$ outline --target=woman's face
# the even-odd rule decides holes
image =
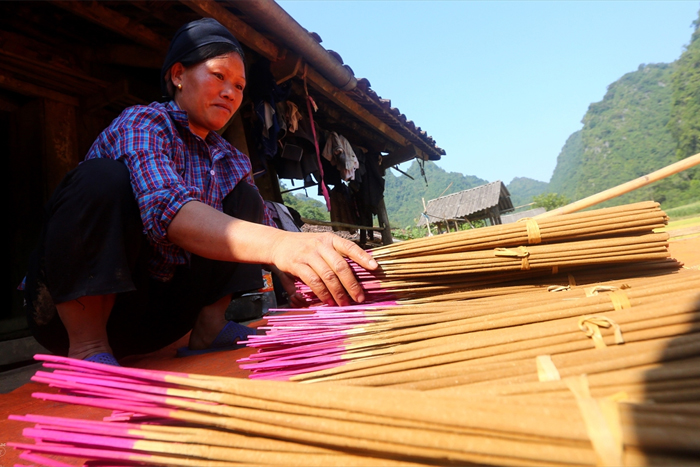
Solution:
[[[192,132],[204,139],[212,131],[218,130],[224,126],[240,106],[243,96],[243,91],[246,85],[245,68],[242,58],[237,53],[233,52],[210,59],[186,69],[181,63],[176,63],[171,69],[171,79],[176,89],[174,99],[180,108],[188,114],[189,125]],[[178,89],[180,83],[182,88]]]

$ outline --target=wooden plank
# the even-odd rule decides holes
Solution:
[[[43,133],[45,138],[43,161],[45,184],[45,191],[48,195],[53,192],[63,178],[65,174],[77,166],[79,162],[76,114],[76,108],[64,103],[46,99],[44,105]]]
[[[304,218],[300,218],[305,224],[331,227],[346,228],[366,230],[378,231],[382,232],[386,229],[382,227],[377,227],[361,226],[347,223],[337,222],[333,222],[321,221],[312,219]]]
[[[92,59],[99,61],[120,65],[124,65],[143,68],[160,69],[163,64],[163,55],[150,49],[136,45],[112,44],[98,50],[93,50],[89,52]]]
[[[5,112],[14,112],[19,108],[19,104],[10,99],[8,99],[4,96],[0,96],[0,111]]]
[[[389,245],[393,243],[393,237],[391,232],[391,228],[388,215],[385,204],[384,198],[382,197],[377,207],[377,215],[379,223],[383,228],[381,232],[382,240],[382,245]]]
[[[75,97],[64,94],[16,79],[0,69],[0,87],[16,92],[23,95],[34,97],[43,97],[75,107],[79,107],[79,100]]]
[[[8,74],[16,74],[17,79],[30,78],[34,84],[55,89],[63,89],[70,93],[76,92],[83,93],[95,91],[106,86],[105,82],[90,76],[80,69],[47,59],[39,52],[24,48],[18,49],[5,42],[0,51],[0,67]],[[6,43],[10,47],[5,47]]]
[[[278,46],[269,40],[246,23],[220,5],[213,1],[207,0],[181,0],[181,2],[202,16],[214,18],[231,31],[237,39],[243,43],[248,47],[271,61],[275,61],[282,57],[284,53]]]
[[[159,35],[148,28],[131,20],[130,18],[113,10],[103,6],[97,1],[74,1],[52,0],[52,3],[70,12],[75,14],[103,27],[155,50],[165,53],[169,45],[169,40]]]
[[[128,103],[148,104],[130,93],[129,82],[125,80],[121,80],[113,83],[105,89],[97,93],[92,94],[81,99],[82,107],[85,112],[92,112],[98,109],[106,107],[113,104]]]

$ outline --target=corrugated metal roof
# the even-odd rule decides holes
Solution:
[[[498,206],[501,212],[512,210],[513,206],[510,198],[510,194],[504,184],[500,181],[496,181],[491,183],[434,199],[429,201],[427,205],[426,212],[427,217],[430,222],[440,222],[446,220],[465,218],[469,216],[492,208]],[[425,225],[425,216],[422,216],[418,225]]]

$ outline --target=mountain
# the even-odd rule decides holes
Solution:
[[[557,192],[573,200],[577,200],[639,177],[670,164],[676,160],[676,144],[668,125],[671,115],[672,82],[676,64],[640,65],[638,70],[626,74],[616,82],[610,85],[602,101],[591,104],[583,119],[583,128],[568,139],[557,160],[557,164],[551,180],[550,191]],[[610,201],[608,205],[655,199],[655,189],[649,186]]]
[[[602,101],[592,104],[583,118],[583,128],[570,136],[558,157],[556,167],[550,181],[549,191],[563,194],[574,201],[639,177],[700,152],[700,30],[700,11],[691,42],[678,60],[670,64],[642,64],[636,71],[626,74],[610,86]],[[652,199],[659,202],[667,209],[700,200],[700,168],[696,167],[604,203],[600,207]]]
[[[672,86],[673,90],[671,108],[671,115],[668,126],[676,144],[676,150],[675,155],[678,160],[700,153],[700,11],[699,16],[694,22],[695,29],[689,45],[676,63],[676,67],[672,79]],[[656,198],[666,208],[688,204],[700,200],[700,167],[697,166],[661,181],[655,186]]]
[[[413,177],[413,180],[388,168],[385,175],[385,202],[391,226],[402,229],[408,226],[415,226],[420,215],[424,210],[422,200],[427,204],[429,200],[468,189],[488,183],[488,181],[469,175],[465,175],[455,172],[447,172],[432,162],[424,162],[424,177],[421,173],[421,167],[417,161],[413,161],[406,173]]]
[[[508,184],[506,186],[511,195],[511,200],[515,208],[531,203],[534,196],[551,191],[550,190],[549,183],[540,181],[525,177],[516,177]]]

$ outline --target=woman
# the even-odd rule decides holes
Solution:
[[[193,350],[231,346],[235,329],[225,321],[225,311],[232,297],[260,287],[260,264],[269,264],[304,281],[323,302],[344,304],[365,299],[361,288],[343,257],[347,256],[369,270],[378,267],[372,257],[351,242],[336,236],[292,233],[275,229],[251,177],[250,161],[215,132],[226,124],[240,106],[246,82],[243,49],[229,31],[213,19],[202,19],[183,26],[173,37],[163,68],[161,85],[171,101],[126,109],[96,140],[82,164],[66,176],[47,205],[47,222],[27,278],[27,302],[30,325],[38,341],[51,350],[71,357],[116,364],[116,357],[155,350],[175,341],[191,329],[189,349]]]

